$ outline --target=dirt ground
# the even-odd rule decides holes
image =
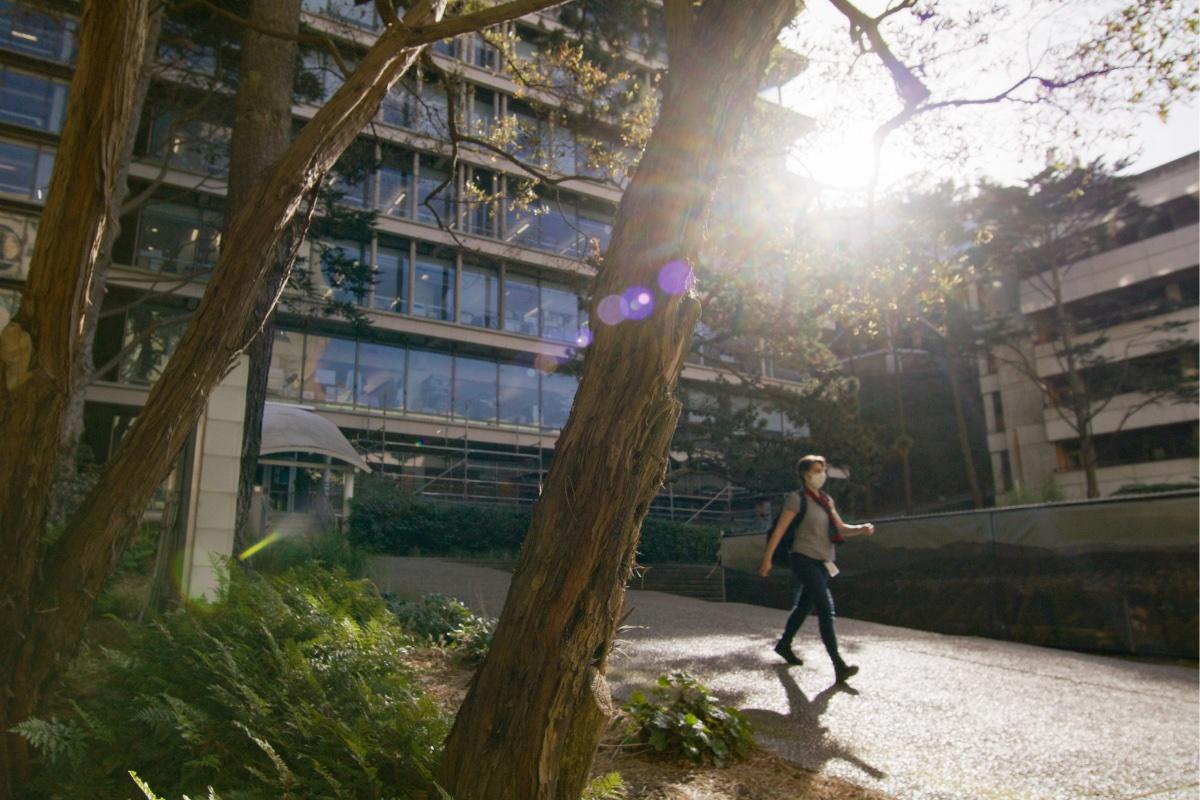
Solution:
[[[619,745],[619,731],[614,731],[601,745],[593,769],[594,777],[617,771],[624,782],[626,800],[892,800],[887,795],[804,769],[757,748],[747,760],[721,769],[682,762],[671,762]],[[440,650],[415,652],[410,660],[424,689],[446,710],[455,710],[464,698],[472,671]]]

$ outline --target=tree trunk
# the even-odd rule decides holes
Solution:
[[[221,258],[192,322],[138,417],[60,538],[38,560],[63,409],[71,390],[71,368],[97,251],[111,219],[111,205],[144,46],[149,0],[124,0],[121,6],[84,4],[79,53],[64,130],[41,229],[57,233],[37,240],[21,308],[0,336],[0,401],[0,523],[6,558],[0,560],[0,622],[0,675],[5,691],[0,697],[0,731],[26,719],[38,705],[44,686],[78,639],[95,599],[134,532],[150,496],[168,473],[212,391],[246,344],[245,328],[280,242],[289,231],[291,220],[333,163],[375,114],[388,87],[408,69],[419,54],[420,26],[441,15],[441,3],[429,0],[408,14],[418,28],[392,26],[379,40],[345,84],[305,128],[233,222]],[[18,781],[27,759],[22,739],[8,734],[0,771],[0,798],[11,796],[13,775]]]
[[[896,324],[894,319],[889,322],[888,340],[893,362],[894,378],[893,385],[895,397],[897,420],[899,428],[899,453],[901,460],[903,494],[905,514],[910,516],[913,512],[913,501],[910,459],[911,443],[907,428],[907,419],[903,392],[901,356],[895,345]]]
[[[1084,405],[1076,408],[1075,413],[1081,462],[1085,474],[1086,486],[1086,497],[1090,499],[1099,498],[1101,494],[1099,486],[1097,470],[1098,466],[1094,439],[1091,432],[1089,408]]]
[[[958,379],[960,355],[952,334],[948,331],[944,337],[945,362],[946,374],[954,407],[957,437],[967,479],[975,508],[984,508],[984,501],[972,452],[963,407],[963,398]]]
[[[0,535],[7,558],[0,561],[0,585],[4,591],[0,631],[0,731],[23,720],[36,708],[45,684],[79,638],[94,601],[132,535],[151,495],[168,473],[213,390],[247,344],[256,303],[282,240],[300,241],[308,220],[294,221],[307,200],[310,214],[319,182],[357,135],[374,117],[389,87],[413,65],[424,44],[512,19],[554,4],[554,0],[514,0],[438,26],[445,0],[417,0],[405,15],[405,25],[390,25],[360,61],[357,68],[256,185],[249,201],[229,226],[219,262],[185,334],[137,418],[87,498],[39,562],[52,461],[69,384],[73,332],[80,327],[90,271],[106,225],[116,169],[144,41],[148,0],[125,0],[120,7],[85,5],[77,69],[43,225],[58,235],[37,240],[22,308],[0,337],[0,442]],[[0,780],[10,780],[12,768],[0,763]]]
[[[243,39],[231,150],[225,225],[227,229],[250,195],[254,183],[286,150],[291,134],[291,115],[297,46],[297,40],[266,36],[247,28]],[[248,546],[247,525],[261,440],[263,414],[272,346],[271,311],[293,264],[286,247],[279,247],[273,259],[273,265],[261,292],[246,335],[254,338],[245,353],[249,361],[235,527],[234,552],[239,554]],[[294,34],[299,30],[300,0],[253,0],[250,18],[258,27]]]
[[[614,712],[604,675],[626,581],[633,566],[640,524],[665,473],[668,446],[681,408],[673,393],[699,313],[695,299],[658,291],[657,273],[668,261],[695,259],[718,171],[731,155],[754,102],[760,78],[780,30],[796,11],[792,0],[709,0],[694,13],[689,3],[671,3],[667,16],[671,63],[658,124],[618,213],[612,241],[593,294],[594,343],[587,354],[581,385],[532,520],[490,650],[456,719],[439,768],[439,782],[458,800],[578,800],[605,724]],[[650,318],[610,326],[599,321],[597,302],[636,286],[653,294],[655,306]]]
[[[142,61],[130,117],[119,162],[119,171],[112,200],[111,222],[106,228],[93,270],[90,296],[87,301],[77,349],[74,354],[71,384],[74,389],[67,398],[60,437],[55,477],[55,485],[72,479],[77,469],[78,450],[83,431],[86,390],[94,378],[95,369],[93,346],[112,258],[112,250],[120,231],[120,210],[128,194],[128,174],[142,111],[151,81],[156,50],[163,14],[160,6],[149,18]],[[57,507],[61,492],[51,493],[51,507],[49,512],[54,519],[61,519],[69,509]]]
[[[115,223],[113,201],[119,189],[122,156],[134,108],[147,33],[150,0],[110,0],[106,3],[84,2],[80,27],[78,59],[68,98],[68,110],[41,225],[44,234],[36,242],[26,286],[18,312],[0,335],[0,482],[0,527],[4,556],[0,561],[0,667],[5,691],[0,697],[0,731],[5,743],[0,750],[0,797],[10,797],[27,769],[24,741],[6,731],[29,714],[38,699],[36,690],[24,680],[34,670],[20,633],[41,606],[33,604],[29,590],[38,572],[38,560],[67,402],[76,391],[74,368],[82,345],[80,331],[90,303],[97,303],[93,270],[108,228]]]

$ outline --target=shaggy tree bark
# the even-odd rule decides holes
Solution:
[[[262,35],[254,29],[270,29],[293,37],[299,32],[300,0],[253,0],[250,17],[253,27],[246,30],[243,41],[230,159],[229,184],[226,211],[226,228],[241,209],[260,175],[285,152],[291,135],[293,90],[297,47],[297,39]],[[242,552],[248,544],[246,531],[261,440],[263,412],[271,353],[273,307],[293,264],[286,246],[279,246],[274,256],[272,270],[263,286],[246,335],[253,338],[246,352],[248,370],[241,461],[237,500],[234,553]]]
[[[92,267],[111,213],[119,157],[130,115],[145,38],[149,0],[113,0],[100,11],[97,3],[84,4],[77,68],[42,227],[56,232],[37,241],[25,293],[18,314],[0,335],[0,517],[0,585],[4,592],[0,609],[0,730],[6,730],[32,714],[49,679],[77,641],[99,592],[134,532],[150,496],[170,470],[211,392],[246,345],[255,306],[282,238],[300,234],[291,223],[335,161],[376,113],[387,90],[415,61],[422,45],[517,17],[555,4],[555,0],[518,0],[439,23],[445,0],[420,0],[408,10],[403,24],[391,24],[339,90],[300,133],[274,167],[266,173],[228,229],[221,258],[189,327],[135,422],[108,463],[97,484],[56,541],[44,544],[46,509],[63,408],[69,394],[72,357],[88,301]],[[25,754],[20,739],[8,735],[0,769],[0,798],[12,795],[12,776]]]
[[[112,259],[112,251],[120,230],[120,210],[128,193],[128,170],[131,162],[140,117],[151,81],[153,62],[163,15],[160,7],[149,16],[142,62],[118,168],[111,214],[95,264],[91,281],[92,287],[75,352],[71,385],[77,389],[68,395],[62,424],[55,477],[55,483],[72,480],[77,469],[78,451],[84,427],[84,411],[87,387],[93,380],[95,372],[93,345]],[[56,507],[58,492],[51,495],[50,513],[55,518],[61,518],[66,509]]]
[[[0,696],[0,726],[5,746],[0,752],[0,798],[12,795],[12,781],[25,772],[25,751],[21,740],[6,731],[31,711],[32,701],[18,677],[30,666],[20,631],[37,612],[29,591],[35,579],[66,406],[76,387],[75,365],[88,305],[95,302],[93,269],[108,229],[115,223],[113,205],[121,175],[120,165],[138,91],[138,78],[147,35],[150,0],[114,0],[105,4],[85,1],[82,11],[78,59],[68,98],[68,109],[47,199],[24,293],[17,313],[0,334],[0,479],[0,528],[4,556],[0,561],[0,662],[4,682]]]
[[[636,174],[621,203],[610,247],[595,287],[591,320],[601,320],[594,303],[637,285],[654,295],[655,308],[647,319],[610,326],[597,321],[580,388],[526,538],[489,655],[478,672],[449,737],[439,771],[439,782],[458,800],[576,800],[583,789],[600,736],[613,708],[604,676],[607,657],[635,553],[641,521],[665,473],[668,446],[681,406],[673,394],[699,311],[695,299],[659,291],[657,273],[669,260],[692,261],[698,252],[717,174],[736,147],[776,38],[797,9],[792,0],[709,0],[697,9],[685,0],[665,4],[670,63],[659,120]]]

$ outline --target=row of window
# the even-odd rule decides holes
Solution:
[[[315,281],[331,298],[365,308],[516,333],[570,343],[578,341],[587,323],[578,292],[566,285],[458,254],[446,249],[404,239],[377,236],[373,242],[313,241],[307,255]],[[115,250],[116,258],[144,269],[181,274],[212,267],[217,258],[222,221],[220,212],[154,201],[141,210],[136,226],[126,226]],[[344,280],[345,275],[363,272],[358,265],[370,265],[371,276],[368,282]]]
[[[577,377],[559,372],[544,373],[529,364],[279,330],[275,338],[268,382],[268,396],[327,407],[357,408],[462,419],[478,422],[556,429],[564,426],[577,389]]]
[[[428,245],[381,238],[371,243],[341,242],[314,242],[309,256],[317,264],[333,298],[362,307],[522,334],[573,344],[584,340],[587,322],[580,295],[566,285],[460,255]],[[372,266],[371,287],[339,282],[339,272],[357,272],[358,263]]]
[[[61,132],[65,114],[68,83],[0,66],[0,122],[51,133]]]
[[[49,186],[56,152],[55,148],[51,146],[0,140],[0,193],[16,196],[21,198],[44,202]]]
[[[376,211],[385,216],[447,227],[573,258],[584,258],[604,252],[612,235],[612,214],[595,203],[568,192],[521,201],[503,199],[520,193],[522,179],[465,164],[451,175],[449,159],[388,146],[363,142],[355,148],[350,158],[360,163],[354,174],[365,174],[352,182],[335,176],[333,185],[343,205]],[[142,149],[145,154],[183,170],[218,176],[227,174],[229,129],[203,120],[176,121],[163,114],[150,125]]]
[[[75,58],[77,21],[69,17],[8,0],[0,0],[0,49],[63,64],[72,64]]]
[[[1099,468],[1175,459],[1195,459],[1200,453],[1200,442],[1197,422],[1185,422],[1168,425],[1095,436],[1093,441]],[[1083,469],[1078,440],[1057,443],[1056,450],[1059,472]]]
[[[268,397],[326,407],[414,414],[556,430],[565,424],[579,380],[560,371],[546,373],[532,365],[532,359],[504,360],[290,331],[276,331],[268,379]],[[177,311],[139,306],[126,314],[123,351],[116,377],[124,384],[150,386],[159,378],[185,330],[186,320]],[[0,295],[0,314],[6,304]]]

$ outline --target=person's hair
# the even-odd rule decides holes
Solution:
[[[801,457],[796,464],[796,472],[799,477],[802,477],[809,472],[814,464],[819,463],[827,465],[826,457],[820,455],[810,454]]]

